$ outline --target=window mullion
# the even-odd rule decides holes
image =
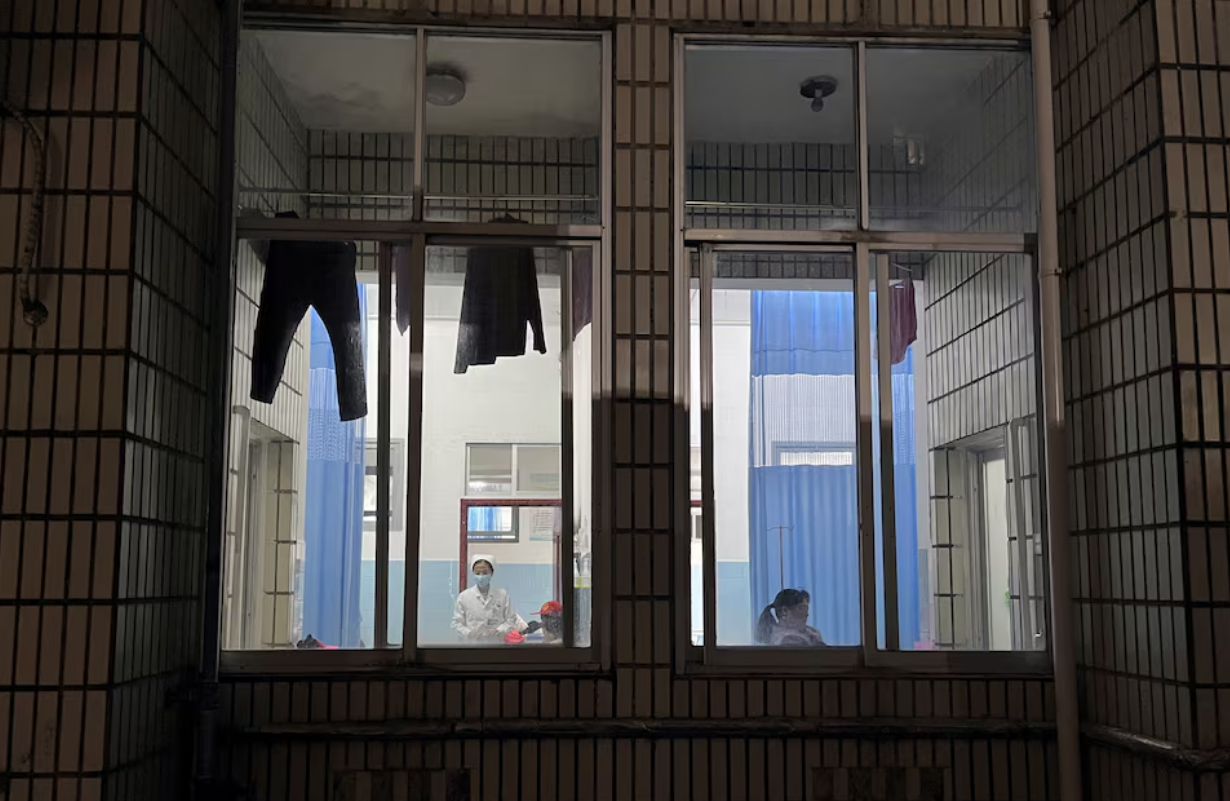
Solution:
[[[864,242],[856,246],[855,268],[856,384],[856,403],[858,412],[857,443],[859,531],[860,605],[861,638],[864,656],[873,658],[877,643],[876,604],[874,469],[872,454],[872,407],[871,388],[870,249]]]
[[[420,27],[416,30],[415,67],[414,150],[412,166],[412,221],[419,222],[424,219],[425,196],[426,120],[426,108],[427,102],[426,79],[428,55],[426,29]]]
[[[703,583],[704,654],[706,662],[713,662],[716,655],[717,636],[716,619],[716,523],[714,485],[713,354],[713,278],[714,252],[711,245],[701,247],[699,304],[700,308],[700,342],[702,493],[702,561]]]
[[[855,98],[857,125],[856,135],[858,151],[857,155],[859,196],[858,217],[858,229],[866,231],[870,228],[869,196],[870,184],[869,139],[867,117],[867,99],[866,42],[859,41],[855,55],[856,83],[857,89]]]
[[[375,604],[374,614],[375,636],[374,648],[380,649],[388,647],[389,534],[390,530],[390,420],[392,281],[392,245],[380,243],[378,253],[377,415],[377,459],[376,520],[375,531],[376,543]]]
[[[410,288],[412,295],[410,302],[411,316],[410,337],[408,425],[407,445],[408,467],[406,480],[405,541],[405,564],[402,647],[404,660],[411,661],[416,658],[418,633],[419,563],[421,528],[421,515],[423,362],[425,330],[424,302],[426,265],[426,236],[420,235],[412,240]]]
[[[883,593],[885,628],[885,650],[898,650],[900,646],[898,592],[898,573],[896,539],[895,483],[890,320],[891,311],[890,298],[889,256],[879,252],[874,256],[877,317],[876,315],[879,406],[881,505],[883,566]]]
[[[572,274],[573,260],[571,247],[562,251],[563,261],[561,276],[560,306],[561,322],[560,330],[561,376],[561,447],[560,454],[561,528],[560,559],[562,603],[566,611],[563,617],[565,648],[572,648],[575,644],[577,604],[574,584],[575,560],[574,482],[573,466],[574,462],[573,365]]]

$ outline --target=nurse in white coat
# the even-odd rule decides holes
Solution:
[[[469,566],[471,577],[468,587],[460,593],[456,601],[451,627],[463,641],[478,643],[484,642],[495,643],[502,642],[505,635],[522,627],[512,605],[506,590],[490,586],[497,566],[494,556],[483,554],[476,554],[471,557]]]

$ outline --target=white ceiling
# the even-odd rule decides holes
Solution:
[[[721,47],[689,49],[685,67],[687,135],[690,141],[783,143],[788,142],[851,144],[855,141],[854,96],[854,51],[848,48],[798,47]],[[868,131],[872,141],[890,140],[896,127],[904,134],[921,134],[952,107],[962,91],[1001,53],[971,50],[939,50],[874,49],[868,50]],[[801,84],[806,78],[827,75],[837,79],[838,89],[820,112],[811,112],[809,101],[798,93]]]
[[[455,37],[439,36],[428,40],[428,67],[447,65],[465,77],[466,97],[454,107],[427,106],[428,133],[497,136],[597,136],[600,131],[601,94],[600,47],[598,41]],[[325,32],[259,31],[256,37],[307,128],[356,132],[409,132],[413,130],[415,41],[405,36]]]
[[[854,52],[852,48],[772,46],[706,46],[689,49],[685,66],[687,134],[690,141],[854,143]],[[429,40],[429,66],[449,66],[465,77],[468,93],[458,105],[447,108],[427,106],[427,129],[432,134],[507,136],[597,136],[600,132],[600,46],[596,41],[436,36]],[[413,130],[415,41],[407,36],[329,32],[258,31],[256,37],[307,128],[359,132],[409,132]],[[958,95],[1001,53],[983,50],[870,49],[868,53],[868,128],[872,142],[890,140],[894,133],[921,135],[937,120],[952,124],[951,113]],[[798,92],[803,79],[823,74],[837,78],[839,88],[818,114]],[[1024,60],[1024,53],[1006,56]]]

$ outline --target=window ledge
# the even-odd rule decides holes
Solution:
[[[282,741],[288,739],[433,740],[543,738],[686,739],[716,737],[765,738],[802,737],[830,737],[884,739],[937,737],[959,739],[972,738],[983,739],[1032,737],[1053,738],[1056,730],[1054,722],[988,718],[827,718],[793,717],[709,719],[662,718],[658,719],[629,718],[544,720],[521,718],[454,720],[400,720],[359,723],[329,722],[269,723],[232,728],[229,733],[241,739]]]
[[[486,676],[524,675],[544,676],[591,675],[605,671],[588,649],[548,654],[524,654],[529,658],[507,659],[503,649],[471,654],[457,649],[419,653],[418,661],[407,661],[402,650],[306,650],[223,652],[219,663],[223,678],[239,676],[308,676],[350,674],[410,675],[421,678],[440,677],[460,674]]]
[[[875,651],[867,653],[860,649],[847,648],[839,649],[790,650],[759,647],[716,649],[707,658],[703,648],[692,646],[683,665],[682,674],[721,677],[824,676],[891,677],[906,675],[983,676],[1038,678],[1054,674],[1050,652],[895,652]]]

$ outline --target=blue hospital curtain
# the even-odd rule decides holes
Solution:
[[[749,559],[751,603],[754,620],[782,588],[806,589],[811,595],[811,620],[830,645],[854,646],[860,644],[859,598],[854,299],[852,292],[758,291],[752,293],[749,446]],[[912,471],[908,482],[897,472],[899,572],[904,578],[917,573]],[[897,439],[913,444],[912,363],[909,359],[893,369]],[[901,598],[912,599],[913,613],[901,615],[903,642],[909,620],[917,630],[917,593],[908,595],[903,580]],[[909,377],[907,393],[896,399],[897,375]],[[913,448],[899,449],[912,459]]]
[[[337,397],[337,372],[331,340],[322,321],[312,309],[310,316],[309,378],[306,493],[305,497],[302,636],[311,635],[326,645],[355,648],[361,645],[360,589],[365,473],[365,420],[341,422]],[[360,320],[366,320],[366,293],[360,292]],[[367,350],[365,324],[363,348]]]

